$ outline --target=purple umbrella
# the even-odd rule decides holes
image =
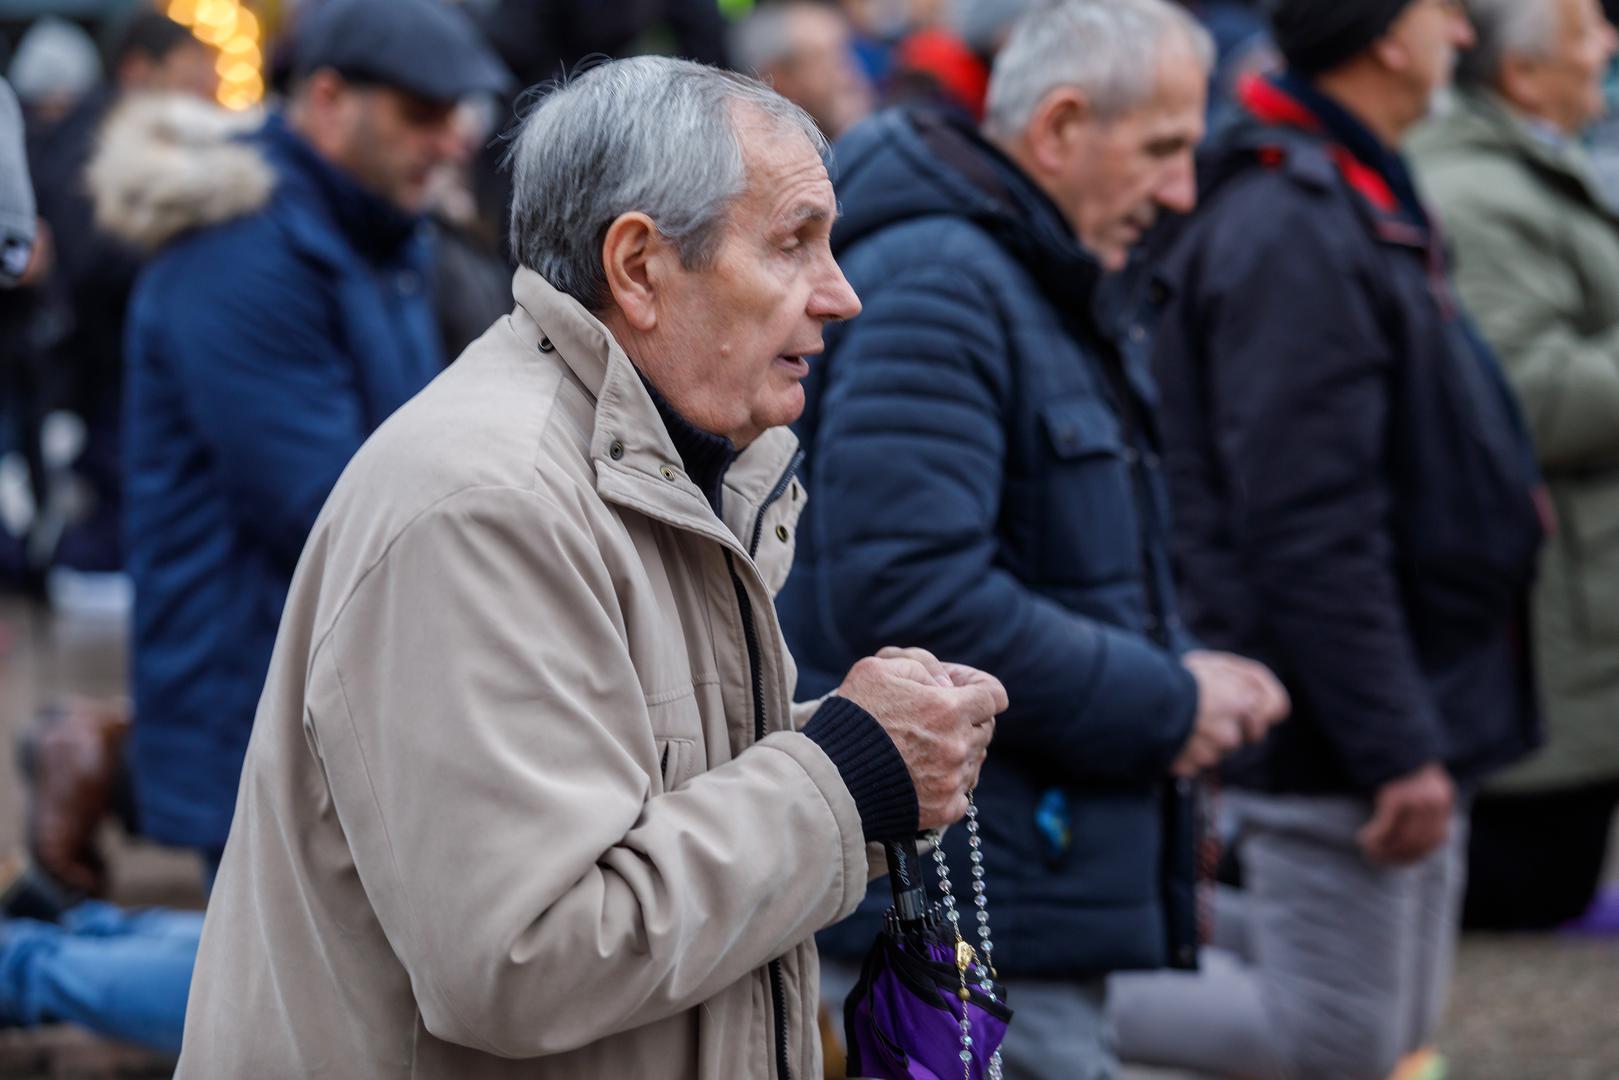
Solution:
[[[946,876],[941,878],[947,903],[929,905],[915,841],[887,844],[891,884],[895,900],[882,930],[865,958],[859,982],[844,1004],[845,1032],[848,1045],[848,1077],[879,1080],[1000,1080],[998,1051],[1013,1016],[987,957],[987,923],[984,932],[984,960],[961,936]],[[981,886],[977,888],[979,907],[983,909]]]

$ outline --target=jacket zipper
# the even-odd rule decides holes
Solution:
[[[742,580],[736,571],[732,555],[726,551],[725,560],[737,599],[748,657],[754,710],[754,733],[756,743],[765,737],[765,704],[759,639],[752,604]],[[779,1080],[792,1080],[785,1031],[787,1018],[781,959],[774,959],[767,964],[774,1017],[774,1046]],[[787,489],[803,458],[803,452],[798,452],[771,492],[761,504],[749,548],[749,558],[755,557],[761,540],[765,514]]]
[[[732,555],[726,551],[725,559],[738,602],[748,656],[754,708],[754,734],[756,743],[765,737],[765,706],[758,635],[752,605],[743,582],[736,571]],[[774,959],[769,962],[768,973],[775,1021],[774,1042],[778,1075],[783,1080],[791,1080],[785,1035],[786,1009],[781,961]]]
[[[1174,648],[1174,629],[1148,541],[1148,521],[1165,530],[1169,523],[1157,520],[1158,508],[1151,489],[1147,456],[1151,451],[1151,438],[1129,379],[1127,354],[1116,348],[1111,359],[1104,354],[1101,365],[1119,420],[1133,496],[1140,511],[1142,534],[1138,547],[1138,558],[1150,617],[1155,624],[1148,632],[1148,639],[1167,651]],[[1205,883],[1213,884],[1213,866],[1206,877],[1201,861],[1206,837],[1213,836],[1202,816],[1212,812],[1213,787],[1200,789],[1194,781],[1178,778],[1164,793],[1161,814],[1165,823],[1162,873],[1166,881],[1173,880],[1177,845],[1166,841],[1177,832],[1182,813],[1190,808],[1194,891],[1201,894]],[[1166,909],[1166,924],[1172,963],[1185,968],[1194,968],[1204,919],[1213,917],[1203,909],[1203,896],[1194,895],[1192,932],[1188,938],[1183,924],[1173,917],[1173,907]]]

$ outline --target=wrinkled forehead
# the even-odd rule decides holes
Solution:
[[[747,186],[737,201],[737,209],[763,218],[766,226],[809,220],[829,220],[836,212],[835,198],[827,167],[808,136],[792,124],[745,105],[732,114],[742,151]]]

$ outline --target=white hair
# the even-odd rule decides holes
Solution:
[[[747,178],[742,146],[735,125],[737,109],[747,108],[789,133],[802,133],[818,154],[828,153],[827,142],[808,114],[754,78],[687,61],[646,55],[599,65],[553,89],[526,117],[510,154],[514,189],[510,220],[510,245],[519,262],[596,312],[609,302],[601,248],[608,227],[622,214],[639,211],[651,218],[661,234],[675,244],[685,267],[701,270],[713,259],[731,203],[745,190]]]
[[[1154,91],[1161,56],[1168,41],[1177,38],[1189,46],[1206,73],[1213,68],[1216,47],[1208,31],[1183,8],[1166,0],[1045,0],[1019,19],[994,63],[987,94],[985,129],[994,138],[1010,138],[1027,127],[1041,101],[1052,91],[1065,85],[1081,88],[1101,119],[1114,118],[1147,101]]]
[[[1455,79],[1458,84],[1467,87],[1494,87],[1508,54],[1544,57],[1555,49],[1561,28],[1559,6],[1556,0],[1463,0],[1467,15],[1474,29],[1476,44],[1458,57]]]

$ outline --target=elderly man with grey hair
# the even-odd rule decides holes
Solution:
[[[983,857],[997,931],[989,947],[1018,1015],[1003,1051],[1008,1079],[1093,1080],[1116,1072],[1103,1017],[1108,972],[1196,964],[1196,777],[1242,743],[1257,738],[1287,710],[1286,696],[1266,668],[1239,657],[1202,650],[1182,629],[1175,601],[1155,400],[1141,351],[1146,327],[1124,319],[1103,279],[1124,268],[1156,219],[1194,205],[1193,151],[1202,135],[1211,41],[1184,10],[1160,0],[1067,0],[1035,6],[1013,29],[992,70],[984,129],[924,111],[892,110],[855,129],[839,146],[841,218],[832,245],[867,307],[860,319],[832,330],[800,432],[809,447],[812,498],[800,539],[800,563],[779,604],[808,689],[829,691],[860,654],[896,637],[997,673],[1013,697],[976,799],[985,834]],[[830,999],[844,995],[885,900],[876,889],[860,915],[821,936]],[[957,882],[974,880],[969,837],[947,834],[944,845]]]
[[[860,309],[827,244],[835,207],[816,128],[803,112],[755,81],[686,62],[647,57],[600,66],[551,94],[529,116],[514,150],[515,307],[362,448],[324,506],[292,585],[201,944],[179,1077],[558,1078],[814,1078],[820,1074],[814,932],[849,913],[866,890],[868,843],[945,825],[963,814],[1006,694],[993,677],[910,648],[856,662],[833,696],[794,708],[795,674],[771,602],[789,567],[803,501],[792,422],[825,325]]]
[[[1619,468],[1619,219],[1597,178],[1580,136],[1603,112],[1602,83],[1617,42],[1597,0],[1466,0],[1478,44],[1461,58],[1452,106],[1418,134],[1413,146],[1418,172],[1441,215],[1454,249],[1456,288],[1501,360],[1524,406],[1561,526],[1548,541],[1534,598],[1532,645],[1548,737],[1540,751],[1490,780],[1473,805],[1465,922],[1491,929],[1548,928],[1583,914],[1598,891],[1619,793]]]

